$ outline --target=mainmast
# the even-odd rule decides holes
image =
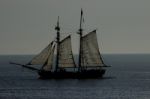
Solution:
[[[78,41],[81,42],[82,34],[83,31],[82,26],[83,14],[83,12],[81,8],[81,13],[80,22],[79,33],[80,37],[80,41]],[[80,73],[81,69],[81,51],[82,53],[81,48],[81,43],[80,43],[79,50],[79,59],[78,63],[79,61],[78,65],[79,64],[78,70]]]
[[[55,28],[56,32],[57,30],[57,34],[56,41],[57,45],[56,58],[56,64],[55,71],[56,73],[58,69],[59,59],[59,52],[60,38],[60,32],[59,21],[59,17],[58,15],[57,26]]]

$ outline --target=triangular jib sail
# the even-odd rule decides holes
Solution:
[[[97,39],[96,34],[96,30],[95,30],[91,32],[90,33],[82,37],[81,38],[81,43],[80,41],[81,45],[81,67],[92,67],[103,66],[104,64],[99,51]]]
[[[47,60],[43,66],[42,69],[46,71],[51,71],[53,64],[53,60],[54,56],[55,44],[54,46],[50,51],[48,54],[50,55],[48,55],[49,57],[48,56]]]
[[[54,49],[53,42],[50,43],[50,44],[37,55],[27,64],[30,65],[43,65],[43,67],[45,68],[47,67],[44,67],[44,66],[49,65],[48,66],[52,66],[53,61],[52,63],[53,59],[52,61],[54,54]],[[52,67],[48,67],[50,68]]]
[[[64,68],[62,67],[75,67],[75,63],[73,57],[71,43],[71,37],[69,34],[69,36],[62,40],[59,45],[59,58],[58,67]]]

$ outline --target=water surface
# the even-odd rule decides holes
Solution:
[[[122,54],[114,55],[116,54],[111,55],[107,54],[109,55],[103,55],[104,60],[107,64],[112,65],[112,67],[107,69],[106,74],[105,74],[103,79],[87,79],[83,80],[75,79],[70,79],[54,80],[56,79],[48,80],[42,80],[38,79],[38,74],[35,72],[28,70],[25,69],[19,66],[11,65],[10,66],[9,61],[15,61],[21,63],[27,63],[34,56],[28,55],[6,55],[0,56],[0,99],[42,99],[40,98],[49,99],[150,99],[150,55],[142,54]]]

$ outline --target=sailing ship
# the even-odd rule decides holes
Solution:
[[[60,35],[59,16],[57,21],[57,25],[55,28],[57,35],[56,40],[51,42],[50,44],[37,55],[28,63],[24,65],[12,62],[10,62],[11,64],[20,65],[24,67],[32,70],[36,70],[42,79],[61,78],[98,78],[102,77],[105,73],[106,69],[103,67],[108,67],[104,62],[100,53],[97,40],[96,31],[97,30],[94,30],[85,35],[83,35],[82,23],[83,17],[83,12],[81,8],[80,27],[78,33],[80,37],[79,52],[78,59],[78,65],[75,64],[74,58],[72,50],[71,37],[71,35],[70,35],[66,37],[62,40],[60,40]],[[30,65],[41,65],[41,69],[38,69]],[[56,54],[56,55],[54,54],[55,52]]]

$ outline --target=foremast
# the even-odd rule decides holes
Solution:
[[[81,8],[81,12],[80,23],[79,32],[80,38],[79,42],[81,42],[83,31],[82,26],[83,16],[83,12]],[[79,67],[78,65],[78,70],[80,73],[81,69],[81,51],[82,53],[81,48],[81,43],[79,46],[79,59],[78,63]]]
[[[56,25],[55,29],[57,32],[56,31],[57,35],[56,40],[57,46],[56,57],[56,61],[55,72],[59,71],[58,70],[59,58],[59,52],[60,38],[60,30],[59,21],[59,17],[58,15],[57,26]]]

